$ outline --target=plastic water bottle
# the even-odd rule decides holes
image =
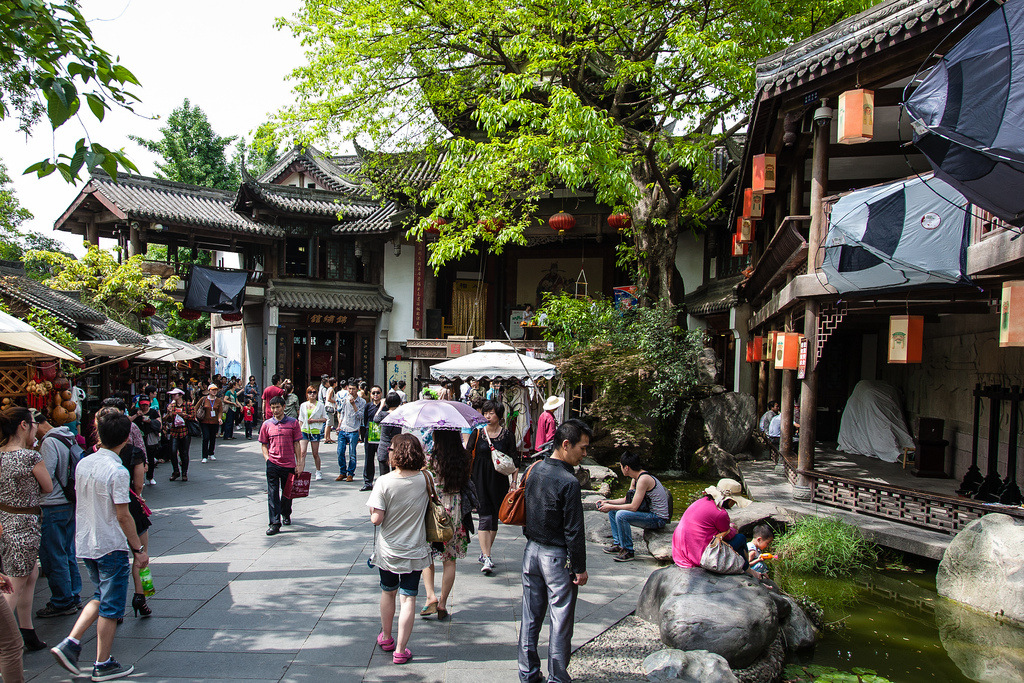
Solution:
[[[155,595],[155,589],[150,568],[147,566],[140,571],[140,578],[143,590],[145,596],[149,597]]]

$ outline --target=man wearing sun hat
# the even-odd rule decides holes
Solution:
[[[557,426],[557,422],[553,413],[560,408],[564,403],[564,398],[559,396],[551,396],[544,402],[543,411],[538,420],[537,435],[535,442],[535,451],[541,451],[543,445],[549,442],[553,439]]]

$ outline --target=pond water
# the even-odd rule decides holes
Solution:
[[[884,571],[863,572],[855,579],[832,579],[821,577],[779,577],[790,593],[802,589],[824,607],[826,623],[843,620],[845,627],[827,633],[811,653],[795,657],[792,663],[815,664],[849,671],[855,667],[869,668],[897,683],[948,682],[1016,683],[1024,680],[1024,629],[998,621],[938,596],[935,591],[934,572],[922,574]]]

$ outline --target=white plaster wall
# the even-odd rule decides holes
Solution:
[[[683,280],[685,293],[689,294],[703,284],[704,234],[696,236],[691,232],[686,231],[678,237],[676,255],[676,266]]]
[[[416,337],[416,332],[412,329],[414,276],[414,249],[412,245],[402,245],[401,256],[394,256],[391,243],[387,243],[385,247],[384,264],[384,278],[383,285],[386,293],[394,298],[393,310],[391,311],[388,332],[388,340],[394,342],[404,342],[408,339]]]
[[[262,325],[247,325],[245,329],[246,357],[246,364],[244,378],[247,383],[249,376],[255,376],[263,389],[262,379],[264,371],[265,338]]]

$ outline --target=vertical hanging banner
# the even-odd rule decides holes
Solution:
[[[413,313],[412,328],[417,331],[422,331],[424,328],[424,316],[425,312],[424,299],[424,294],[426,271],[426,244],[420,241],[416,243],[414,251],[414,280],[413,303]]]
[[[806,336],[802,335],[800,337],[799,352],[799,358],[797,374],[797,378],[801,380],[805,379],[807,368],[808,344]]]

